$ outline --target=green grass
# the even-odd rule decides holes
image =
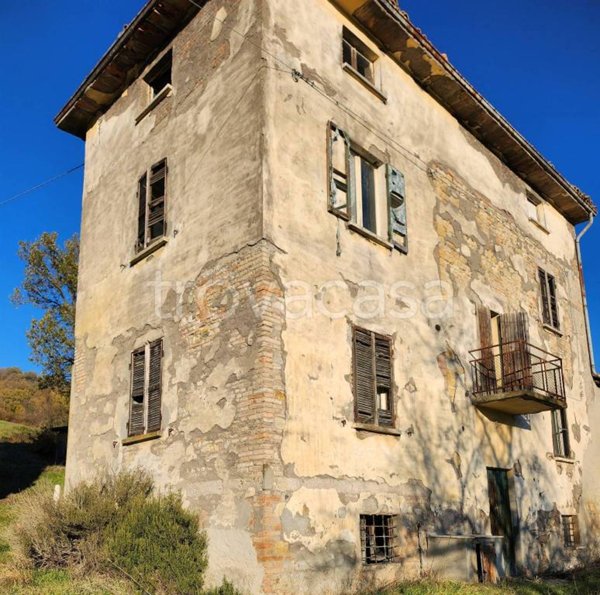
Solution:
[[[38,435],[40,431],[39,429],[2,420],[0,420],[0,440],[7,440],[11,441],[25,439],[22,441],[29,441],[34,439]]]

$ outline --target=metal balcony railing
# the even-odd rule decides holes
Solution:
[[[487,347],[470,352],[473,378],[473,396],[475,401],[479,400],[488,403],[496,396],[498,401],[504,397],[518,398],[519,394],[531,395],[539,401],[543,401],[545,397],[550,401],[548,409],[566,406],[566,400],[562,359],[527,342],[520,340]]]

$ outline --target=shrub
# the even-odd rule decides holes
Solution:
[[[174,494],[159,496],[153,494],[153,482],[145,473],[137,471],[124,473],[77,486],[58,502],[53,501],[51,484],[42,484],[25,493],[19,504],[19,522],[16,530],[21,560],[34,569],[96,571],[128,577],[145,591],[155,593],[201,593],[206,562],[206,535],[200,532],[197,518],[183,509],[180,497]],[[216,591],[215,595],[229,595],[235,591]]]
[[[203,574],[207,565],[206,554],[206,540],[204,534],[199,533],[197,518],[182,509],[180,498],[174,494],[150,500],[139,499],[130,503],[126,513],[108,528],[105,547],[109,561],[116,567],[135,579],[142,586],[169,593],[200,593],[203,585]]]

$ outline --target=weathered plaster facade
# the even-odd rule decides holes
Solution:
[[[318,0],[210,0],[162,51],[173,50],[173,93],[135,125],[147,102],[147,85],[138,76],[87,130],[81,254],[67,476],[69,486],[95,475],[100,469],[147,468],[160,486],[181,490],[186,505],[198,512],[209,536],[210,582],[226,576],[248,592],[306,593],[345,592],[359,584],[447,570],[463,546],[457,536],[490,535],[486,466],[511,470],[514,523],[518,524],[517,566],[528,573],[569,565],[597,554],[600,495],[597,473],[599,401],[591,374],[573,225],[558,209],[546,204],[546,232],[530,222],[525,205],[528,185],[398,65],[347,13],[365,3]],[[487,413],[471,404],[470,350],[479,348],[476,309],[483,306],[500,313],[523,310],[529,313],[531,342],[563,358],[573,461],[554,458],[549,411],[523,418]],[[332,120],[374,155],[402,170],[406,180],[410,247],[407,255],[355,233],[328,211],[327,126]],[[393,337],[395,433],[381,434],[354,427],[351,324]],[[161,437],[150,441],[123,445],[127,432],[131,351],[160,337],[164,346]],[[169,161],[166,244],[131,267],[136,236],[136,183],[141,172],[165,156]],[[360,514],[399,514],[401,563],[363,567],[358,520]],[[377,80],[386,102],[341,68],[342,27],[352,31],[377,54]],[[562,336],[545,329],[541,321],[537,267],[550,271],[557,279]],[[579,514],[583,548],[569,551],[562,546],[560,514]],[[436,556],[437,536],[450,536],[448,547]]]

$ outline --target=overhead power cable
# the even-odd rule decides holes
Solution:
[[[42,182],[32,187],[18,193],[0,202],[0,207],[17,200],[23,198],[28,195],[42,188],[83,168],[84,164],[83,163],[75,167],[69,169]]]

